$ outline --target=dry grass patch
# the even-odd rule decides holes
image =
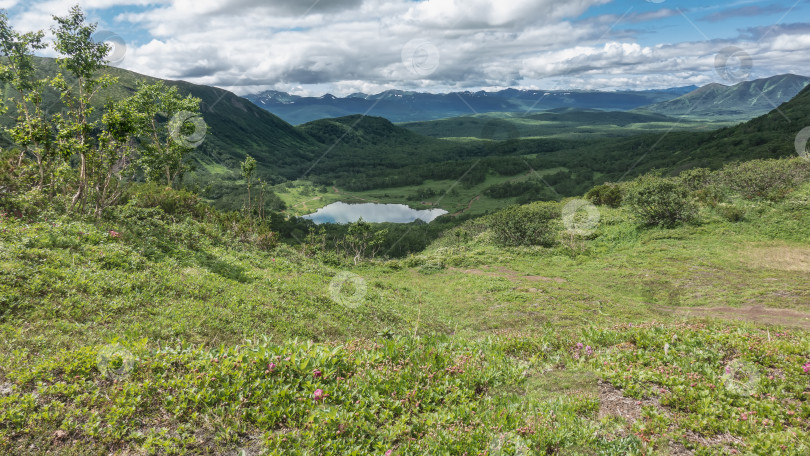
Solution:
[[[781,245],[783,246],[761,247],[747,249],[743,251],[744,262],[751,267],[796,272],[810,273],[810,247],[804,247]]]

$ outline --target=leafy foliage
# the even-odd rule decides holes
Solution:
[[[561,213],[561,207],[556,203],[535,203],[525,206],[511,206],[490,216],[490,226],[494,234],[495,241],[502,245],[509,246],[519,246],[538,245],[547,247],[553,245],[557,238]]]
[[[624,202],[641,222],[647,225],[655,225],[663,227],[672,227],[678,224],[695,220],[697,209],[687,188],[681,181],[673,178],[666,178],[655,175],[646,175],[639,178],[628,187]]]
[[[83,11],[75,5],[65,17],[54,17],[54,48],[60,56],[57,61],[61,70],[48,79],[39,79],[34,64],[33,51],[45,48],[42,32],[19,34],[10,27],[6,16],[0,16],[0,35],[7,39],[0,50],[9,62],[0,69],[1,79],[11,83],[17,94],[17,122],[6,130],[21,150],[17,165],[21,166],[26,156],[34,158],[38,175],[36,189],[49,188],[50,200],[71,193],[70,209],[80,212],[93,211],[98,217],[105,208],[115,203],[125,190],[125,184],[137,172],[130,165],[137,164],[149,180],[164,176],[169,186],[183,171],[183,158],[192,148],[176,140],[184,126],[185,117],[176,125],[168,122],[168,133],[156,117],[160,114],[175,116],[179,113],[199,110],[199,100],[191,97],[181,98],[175,88],[166,88],[163,84],[143,85],[132,97],[106,102],[100,115],[94,115],[98,104],[94,100],[99,91],[118,82],[116,78],[102,72],[110,46],[92,40],[96,25],[87,23]],[[64,110],[53,115],[42,107],[43,93],[46,83],[58,91]],[[78,164],[74,174],[70,164],[74,157]]]
[[[598,206],[607,206],[612,208],[616,208],[620,206],[623,200],[623,188],[617,184],[603,184],[593,188],[586,193],[585,197]]]
[[[738,194],[747,199],[761,198],[772,201],[780,200],[793,191],[810,177],[810,162],[797,158],[793,160],[754,160],[727,166],[715,176],[716,185],[722,186],[732,192]]]

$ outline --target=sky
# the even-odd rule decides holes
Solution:
[[[98,23],[97,39],[114,44],[110,60],[113,65],[147,75],[221,87],[241,95],[274,89],[299,95],[318,96],[328,93],[341,96],[357,92],[373,94],[392,89],[432,92],[495,90],[506,88],[541,89],[647,90],[718,82],[729,85],[747,80],[787,73],[810,75],[810,0],[764,1],[741,0],[718,3],[686,0],[172,0],[80,0],[90,20]],[[5,9],[13,26],[21,31],[49,29],[53,15],[64,15],[77,0],[0,0],[0,9]],[[55,56],[50,49],[42,55]]]

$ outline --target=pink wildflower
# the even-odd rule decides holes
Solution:
[[[121,234],[113,230],[110,230],[109,233],[110,237],[117,238],[119,238]]]
[[[321,377],[322,376],[322,372],[320,370],[316,369],[313,372],[313,377],[316,378],[316,379]]]
[[[271,362],[271,363],[268,364],[267,373],[273,372],[276,367],[276,364]]]
[[[592,350],[591,346],[586,346],[585,349],[586,353],[588,356],[592,356],[593,354],[593,348]]]
[[[805,373],[810,373],[810,361],[803,366],[803,369]]]
[[[384,456],[391,456],[393,451],[394,450],[391,449],[387,450]]]
[[[324,391],[321,389],[316,389],[314,392],[313,397],[316,402],[323,400],[325,395],[324,396]]]

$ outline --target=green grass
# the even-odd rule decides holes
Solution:
[[[485,218],[468,221],[460,238],[449,232],[425,252],[402,259],[327,266],[287,245],[267,252],[239,239],[234,229],[208,220],[130,206],[113,210],[103,220],[84,220],[44,213],[21,218],[9,213],[0,217],[0,405],[0,453],[9,454],[249,454],[508,454],[670,454],[684,449],[700,454],[807,454],[810,437],[810,377],[801,367],[810,361],[810,320],[790,314],[765,327],[760,314],[742,311],[751,306],[810,315],[810,183],[780,201],[730,200],[746,214],[741,222],[726,221],[719,208],[702,207],[698,223],[667,229],[638,227],[626,209],[601,208],[599,229],[580,246],[500,248],[492,244]],[[700,309],[718,306],[738,307],[746,321],[712,319]],[[340,272],[356,274],[355,288],[331,286]]]

